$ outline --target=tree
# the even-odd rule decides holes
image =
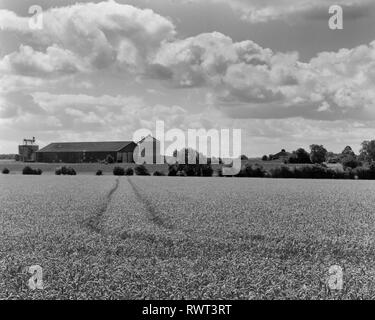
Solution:
[[[327,152],[326,157],[326,161],[329,163],[339,163],[340,161],[340,154],[336,154],[332,152]]]
[[[241,154],[241,160],[248,160],[248,157],[247,156],[243,154],[242,156]]]
[[[304,149],[302,148],[300,148],[293,152],[293,154],[288,161],[291,163],[299,163],[303,164],[307,163],[311,163],[310,156],[308,152]]]
[[[175,150],[173,153],[173,157],[176,157],[178,162],[180,163],[189,164],[199,164],[201,159],[203,162],[207,162],[207,157],[192,148],[183,148],[179,151]]]
[[[356,156],[354,152],[350,146],[346,146],[342,152],[341,154],[344,156],[350,156],[354,157]]]
[[[208,176],[212,175],[211,159],[207,159],[207,157],[195,150],[191,148],[182,148],[177,154],[177,151],[174,152],[174,156],[177,156],[178,160],[176,170],[176,174],[181,171],[187,176],[202,176],[200,175]],[[171,169],[168,175],[173,175],[175,170]]]
[[[265,155],[262,157],[262,161],[268,161],[268,159],[267,155]]]
[[[349,156],[347,156],[342,159],[342,165],[346,168],[348,167],[353,169],[359,166],[361,166],[361,162],[357,160],[357,157]]]
[[[357,158],[357,157],[354,152],[350,146],[346,146],[342,152],[340,157],[340,161],[343,165],[345,167],[349,167],[353,169],[360,165],[360,163]]]
[[[360,158],[365,161],[370,162],[375,161],[375,140],[370,140],[372,141],[363,141],[361,145],[362,147],[360,151]]]
[[[327,151],[324,147],[323,145],[318,145],[314,144],[310,146],[310,159],[312,163],[323,163],[326,159]]]

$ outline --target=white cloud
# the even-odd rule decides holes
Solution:
[[[298,54],[294,52],[286,53],[273,52],[269,49],[265,49],[251,41],[233,42],[231,38],[215,32],[163,44],[154,61],[157,67],[156,74],[169,75],[169,77],[160,77],[179,87],[188,87],[203,86],[213,92],[216,104],[231,117],[247,118],[282,118],[299,117],[330,120],[341,119],[375,119],[375,105],[373,88],[375,84],[375,42],[348,50],[343,48],[337,52],[322,52],[306,64],[298,61]]]
[[[45,53],[39,51],[35,51],[32,47],[25,45],[21,45],[18,51],[5,56],[0,62],[0,70],[16,74],[36,76],[41,78],[45,74],[55,73],[55,75],[89,71],[88,70],[88,66],[83,59],[79,57],[71,51],[58,47],[57,45],[53,45],[47,48]]]
[[[11,31],[18,32],[22,37],[22,44],[18,51],[4,57],[1,63],[19,74],[27,74],[31,72],[64,72],[85,71],[90,67],[96,69],[106,68],[114,66],[123,70],[132,69],[141,72],[148,59],[157,49],[162,41],[173,37],[175,33],[174,26],[169,20],[155,13],[149,9],[142,10],[129,5],[123,5],[110,0],[106,2],[77,4],[68,7],[54,8],[49,9],[43,13],[43,30],[33,30],[29,28],[28,23],[29,18],[16,16],[13,12],[6,10],[0,10],[0,29],[4,31]],[[39,47],[38,51],[32,48]]]
[[[72,126],[77,129],[82,129],[85,125],[90,124],[90,130],[109,130],[109,128],[123,128],[129,135],[132,131],[142,127],[146,127],[155,125],[155,121],[162,119],[168,124],[177,126],[182,119],[186,112],[183,108],[176,106],[166,106],[157,104],[152,106],[145,104],[143,100],[134,96],[127,96],[119,95],[115,96],[107,95],[96,96],[81,94],[53,94],[46,92],[37,92],[32,94],[33,100],[43,111],[43,116],[55,116],[63,125],[62,130],[71,130]],[[97,125],[91,129],[91,124]]]
[[[45,27],[40,33],[31,32],[24,22],[26,18],[18,17],[8,11],[0,11],[5,18],[1,25],[2,29],[26,33],[31,40],[29,44],[21,44],[19,50],[5,56],[0,62],[0,68],[13,76],[33,76],[39,79],[62,77],[89,72],[93,70],[106,70],[113,74],[119,72],[134,73],[164,81],[166,84],[184,88],[206,87],[211,95],[211,101],[229,116],[235,118],[282,118],[299,117],[330,120],[343,119],[375,119],[373,86],[375,82],[375,42],[351,49],[342,49],[337,52],[322,52],[307,63],[299,62],[297,52],[279,53],[260,46],[252,41],[235,42],[229,37],[217,32],[201,34],[184,39],[175,39],[175,26],[167,19],[149,10],[144,10],[110,1],[109,2],[77,4],[67,7],[49,9],[44,15]],[[252,5],[279,6],[276,1],[258,2],[253,0]],[[232,3],[245,3],[238,0]]]

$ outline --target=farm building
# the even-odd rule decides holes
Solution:
[[[140,140],[138,143],[139,147],[140,145],[140,151],[139,149],[140,155],[144,155],[144,160],[148,163],[163,163],[159,161],[163,161],[161,153],[161,148],[160,141],[156,139],[150,135],[148,135]]]
[[[36,153],[36,162],[59,163],[57,162],[66,163],[73,163],[96,162],[101,161],[131,163],[133,162],[133,152],[137,145],[137,144],[132,141],[115,141],[111,142],[64,142],[52,143],[43,148]]]
[[[33,139],[23,139],[23,144],[18,146],[19,154],[14,158],[18,161],[29,162],[34,162],[36,159],[36,153],[39,149],[39,145],[35,145],[35,137],[31,138]]]
[[[278,160],[287,161],[290,157],[292,154],[288,152],[284,149],[283,149],[278,153],[271,156],[270,154],[271,161],[272,160]]]

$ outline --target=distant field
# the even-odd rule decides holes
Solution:
[[[76,176],[70,177],[9,175],[0,177],[0,299],[25,298],[29,299],[50,298],[83,299],[206,299],[278,299],[282,298],[313,299],[329,298],[338,299],[375,298],[375,217],[374,213],[375,181],[361,181],[204,178],[152,177]],[[43,267],[45,289],[32,292],[26,285],[30,275],[25,272],[25,267],[36,264]],[[344,268],[344,290],[331,292],[326,283],[329,267],[336,264]]]

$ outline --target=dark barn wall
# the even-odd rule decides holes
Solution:
[[[138,146],[134,143],[131,143],[124,148],[119,151],[116,158],[117,162],[130,163],[134,163],[133,157],[133,153],[136,146]]]
[[[38,152],[37,155],[37,160],[38,162],[57,163],[61,162],[64,163],[78,163],[83,162],[83,154],[80,152]]]
[[[112,157],[116,162],[117,152],[38,152],[37,155],[37,162],[57,163],[61,162],[62,163],[74,163],[95,162],[102,161],[106,160],[108,155],[112,156]]]
[[[119,151],[122,152],[131,152],[133,153],[135,148],[137,145],[137,144],[133,142],[134,143],[131,143]]]
[[[111,151],[81,152],[38,152],[36,158],[37,162],[56,163],[79,163],[105,161],[109,155],[113,158],[114,162],[133,162],[133,152],[136,146],[136,143],[132,143],[123,148],[119,152]]]
[[[83,162],[94,162],[103,161],[107,160],[107,156],[111,156],[114,162],[116,162],[117,153],[115,152],[86,152],[82,161]]]

